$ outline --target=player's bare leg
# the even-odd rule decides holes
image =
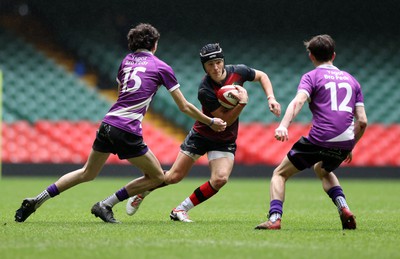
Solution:
[[[344,193],[337,177],[333,172],[328,172],[321,167],[321,163],[317,163],[314,167],[314,170],[317,176],[321,179],[323,188],[324,190],[329,196],[337,207],[342,224],[342,229],[356,229],[356,222],[354,214],[350,210],[345,197]]]
[[[299,172],[297,168],[293,166],[289,159],[285,156],[280,165],[274,170],[270,185],[270,206],[269,213],[267,221],[256,226],[255,229],[267,229],[274,230],[281,229],[281,220],[283,212],[283,203],[285,199],[285,186],[286,182],[290,177]]]
[[[96,217],[100,217],[103,221],[111,223],[115,223],[119,222],[114,219],[112,209],[116,204],[129,198],[130,196],[135,195],[157,186],[164,182],[164,176],[163,171],[159,162],[152,152],[150,150],[145,154],[138,157],[127,159],[131,164],[137,167],[143,172],[144,176],[133,180],[127,184],[122,188],[113,194],[102,201],[101,201],[92,206],[92,212]]]
[[[209,164],[211,171],[211,176],[210,180],[202,184],[202,185],[195,189],[193,193],[183,201],[175,208],[171,212],[170,216],[172,220],[184,222],[192,222],[187,214],[189,210],[200,204],[204,202],[213,196],[227,183],[233,167],[234,162],[233,155],[227,154],[230,157],[225,157],[226,154],[223,152],[216,152],[218,156],[222,156],[217,158],[213,157],[214,154],[209,154],[209,159],[211,158]]]
[[[89,181],[93,180],[99,173],[109,156],[109,153],[103,153],[92,150],[86,163],[83,167],[79,169],[66,174],[59,178],[56,182],[51,185],[45,190],[33,198],[28,198],[24,199],[22,203],[20,208],[16,212],[15,217],[15,221],[19,222],[23,222],[43,204],[47,200],[58,195],[62,192],[78,184]]]
[[[126,213],[129,215],[134,215],[138,210],[145,197],[150,194],[154,190],[163,187],[170,184],[174,184],[179,182],[186,177],[195,162],[195,160],[191,157],[182,152],[179,152],[176,160],[173,165],[171,169],[165,172],[164,181],[165,182],[154,188],[150,188],[140,193],[129,198],[126,205]]]

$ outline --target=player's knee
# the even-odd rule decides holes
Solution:
[[[272,178],[279,178],[284,180],[285,182],[288,178],[289,179],[290,176],[283,171],[284,170],[279,170],[277,167],[273,172]]]
[[[228,181],[229,177],[225,175],[221,176],[219,176],[212,179],[211,182],[212,187],[217,190],[221,189]]]
[[[95,179],[98,173],[94,172],[86,167],[82,167],[78,172],[77,175],[80,183],[85,182],[91,181]]]
[[[184,177],[184,175],[178,172],[172,172],[174,173],[166,174],[165,177],[165,182],[168,184],[175,184],[181,181]]]

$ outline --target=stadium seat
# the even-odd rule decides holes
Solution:
[[[3,161],[24,162],[75,162],[80,163],[86,159],[99,122],[110,107],[110,103],[98,95],[96,91],[83,84],[78,77],[42,54],[33,45],[11,32],[0,29],[0,56],[4,79],[3,96]],[[400,116],[395,112],[400,101],[400,91],[394,91],[400,79],[398,68],[398,44],[389,40],[375,39],[360,43],[355,39],[337,56],[336,65],[354,73],[362,86],[370,126],[354,151],[354,161],[347,166],[374,166],[399,165]],[[273,137],[273,131],[280,119],[275,118],[267,109],[265,96],[258,84],[247,82],[246,86],[250,96],[249,104],[241,115],[236,162],[248,164],[278,164],[296,139],[308,132],[311,115],[305,106],[290,128],[290,141],[285,143],[277,142]],[[247,51],[233,51],[226,48],[227,63],[243,63],[266,72],[274,85],[275,94],[284,111],[291,99],[295,95],[298,82],[302,73],[312,69],[312,65],[299,50],[299,42],[253,41],[251,49],[247,40],[233,40],[228,38],[222,40],[223,46],[233,45],[237,49],[242,49]],[[105,35],[98,35],[93,28],[110,28],[96,18],[96,24],[91,25],[91,17],[86,17],[88,26],[77,27],[72,24],[58,19],[51,18],[64,33],[60,33],[60,42],[65,42],[66,49],[70,49],[92,66],[96,66],[114,83],[116,70],[121,58],[126,52],[125,46],[118,47],[113,37],[118,33],[111,30]],[[198,60],[198,44],[185,39],[166,38],[157,55],[172,65],[186,97],[198,107],[197,88],[204,73]],[[186,130],[192,126],[194,121],[180,112],[165,89],[160,89],[151,105],[152,109],[168,120]],[[179,150],[180,142],[151,126],[146,140],[163,163],[172,163],[177,155],[170,150]],[[115,156],[111,156],[108,163],[123,163]],[[205,156],[197,163],[208,164]],[[374,50],[374,56],[370,56],[371,45]],[[344,58],[355,54],[356,58],[348,59]],[[48,6],[44,3],[37,3],[38,6]]]

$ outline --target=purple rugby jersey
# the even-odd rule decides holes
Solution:
[[[151,52],[143,51],[128,54],[123,60],[118,71],[117,80],[119,87],[119,94],[117,102],[113,105],[105,116],[103,122],[131,133],[142,136],[142,128],[141,123],[149,107],[151,100],[161,85],[164,85],[170,93],[180,87],[173,70],[170,66],[152,54]]]
[[[348,73],[340,70],[336,67],[332,65],[322,65],[303,75],[298,88],[298,92],[304,92],[309,98],[309,107],[313,115],[312,122],[312,127],[309,133],[308,139],[314,144],[329,148],[339,148],[347,150],[352,150],[355,144],[354,137],[354,115],[356,106],[364,106],[364,101],[360,85],[355,78]]]

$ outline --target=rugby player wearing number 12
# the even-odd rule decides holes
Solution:
[[[312,121],[312,127],[307,137],[301,137],[283,159],[280,165],[274,170],[270,185],[270,206],[268,220],[258,225],[255,229],[280,229],[285,195],[285,183],[290,177],[303,170],[312,167],[322,182],[323,189],[329,196],[337,207],[342,224],[342,229],[356,229],[355,217],[348,207],[344,193],[336,176],[332,171],[339,167],[343,161],[351,161],[352,157],[351,151],[362,136],[367,126],[367,118],[364,107],[362,91],[360,85],[355,78],[348,73],[333,66],[333,61],[336,55],[335,50],[335,41],[328,35],[319,35],[304,43],[309,53],[309,57],[316,68],[302,76],[295,98],[291,101],[279,126],[275,131],[275,138],[279,141],[288,141],[288,128],[290,124],[300,111],[304,103],[308,101],[313,116]]]

